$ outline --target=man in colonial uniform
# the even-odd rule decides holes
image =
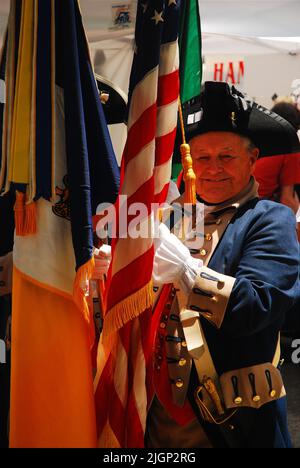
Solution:
[[[151,447],[195,448],[200,447],[291,447],[291,442],[287,427],[285,391],[280,372],[280,357],[279,334],[286,312],[290,309],[299,293],[299,248],[296,236],[295,217],[290,209],[274,202],[258,199],[257,184],[252,175],[259,152],[263,153],[270,142],[285,140],[291,151],[296,142],[296,134],[283,119],[252,102],[225,83],[207,82],[198,100],[192,103],[185,118],[186,131],[190,144],[196,178],[197,201],[203,203],[204,231],[193,229],[188,233],[189,242],[181,242],[164,224],[160,224],[155,242],[154,279],[160,287],[154,314],[157,326],[153,364],[153,397],[147,418],[146,446]],[[181,209],[184,200],[181,196],[174,205],[174,211]]]

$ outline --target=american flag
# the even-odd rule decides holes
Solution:
[[[152,237],[143,238],[116,238],[113,247],[113,256],[107,298],[107,312],[105,316],[103,333],[98,352],[98,371],[95,381],[95,397],[100,447],[143,447],[148,402],[146,379],[152,366],[151,359],[151,323],[153,294],[152,281],[152,272],[154,251]],[[140,221],[141,226],[150,222],[151,214],[151,204],[164,202],[167,194],[171,172],[172,155],[176,130],[179,87],[178,60],[178,39],[180,0],[144,0],[138,2],[135,36],[135,53],[131,72],[129,94],[128,135],[123,155],[120,195],[127,195],[128,207],[137,202],[141,202],[147,206],[147,213]],[[127,227],[131,219],[129,215]]]

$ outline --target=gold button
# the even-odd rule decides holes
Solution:
[[[203,256],[204,256],[208,253],[207,252],[205,249],[201,249],[200,251],[200,255]]]
[[[259,402],[261,398],[260,397],[259,395],[254,395],[252,398],[253,401],[255,402]]]
[[[276,394],[276,390],[272,389],[269,393],[269,396],[272,398],[274,398]]]
[[[187,347],[187,345],[186,341],[182,341],[181,343],[182,347]]]
[[[166,326],[167,325],[163,322],[160,323],[160,328],[165,328]]]
[[[213,240],[212,239],[212,234],[208,233],[209,234],[205,234],[205,239],[209,241]]]
[[[184,384],[183,380],[179,378],[180,379],[177,379],[175,384],[177,388],[182,388]]]
[[[235,425],[229,424],[229,428],[230,430],[234,430],[235,427],[233,426]]]
[[[186,363],[186,359],[184,358],[180,358],[179,363],[178,361],[179,366],[184,366]]]
[[[238,398],[237,396],[234,400],[234,403],[238,405],[242,403],[243,400],[242,399],[239,395]]]

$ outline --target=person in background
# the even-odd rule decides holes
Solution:
[[[300,143],[297,148],[296,136],[300,123],[300,113],[294,104],[282,101],[275,104],[271,111],[287,121],[292,126],[295,131],[295,144],[291,145],[286,145],[286,148],[283,148],[281,154],[274,147],[274,155],[270,155],[258,159],[254,173],[256,179],[259,184],[259,194],[261,197],[277,201],[291,208],[296,215],[299,209],[299,199],[295,186],[300,183]]]
[[[286,360],[290,360],[290,354],[292,340],[300,337],[300,298],[298,299],[290,311],[284,323],[282,336],[286,338],[282,342],[282,350]],[[274,105],[271,110],[287,120],[293,127],[297,133],[299,140],[300,138],[300,112],[295,101],[291,98],[288,102],[283,99],[277,98]],[[299,201],[300,197],[300,188],[298,170],[299,165],[295,166],[295,161],[293,156],[299,159],[299,154],[294,154],[290,156],[290,164],[291,166],[290,171],[294,178],[295,185],[285,187],[285,192],[291,201],[291,205],[294,201],[295,205],[294,209],[296,216],[298,239],[300,243],[300,205]],[[286,201],[283,197],[282,204]],[[292,171],[296,171],[294,175]],[[289,203],[286,203],[289,207]]]
[[[271,110],[287,120],[294,128],[297,132],[298,137],[300,141],[300,112],[295,102],[288,102],[280,101],[276,100],[276,103]],[[296,202],[296,205],[300,198],[300,189],[299,178],[296,174],[296,182],[294,186],[289,188],[289,192],[290,196],[294,198]],[[297,227],[299,243],[300,241],[300,204],[298,203],[298,209],[296,212]],[[296,211],[297,206],[294,207]],[[291,172],[293,169],[291,167]]]

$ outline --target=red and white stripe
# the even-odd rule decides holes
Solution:
[[[161,45],[159,66],[150,71],[136,86],[132,95],[128,123],[128,135],[123,157],[122,166],[123,176],[120,194],[128,196],[128,207],[131,203],[142,202],[148,207],[142,223],[151,221],[151,203],[164,203],[167,194],[171,172],[172,154],[176,131],[179,87],[178,62],[178,46],[177,42]],[[115,351],[106,358],[101,342],[98,351],[98,371],[95,381],[95,395],[100,447],[105,447],[109,444],[118,447],[143,447],[147,409],[146,369],[151,363],[151,338],[149,334],[152,310],[148,309],[136,318],[125,324],[117,333],[118,341]],[[108,298],[107,316],[114,311],[114,307],[150,283],[152,275],[153,259],[153,243],[151,238],[140,238],[134,239],[127,237],[115,241]]]

